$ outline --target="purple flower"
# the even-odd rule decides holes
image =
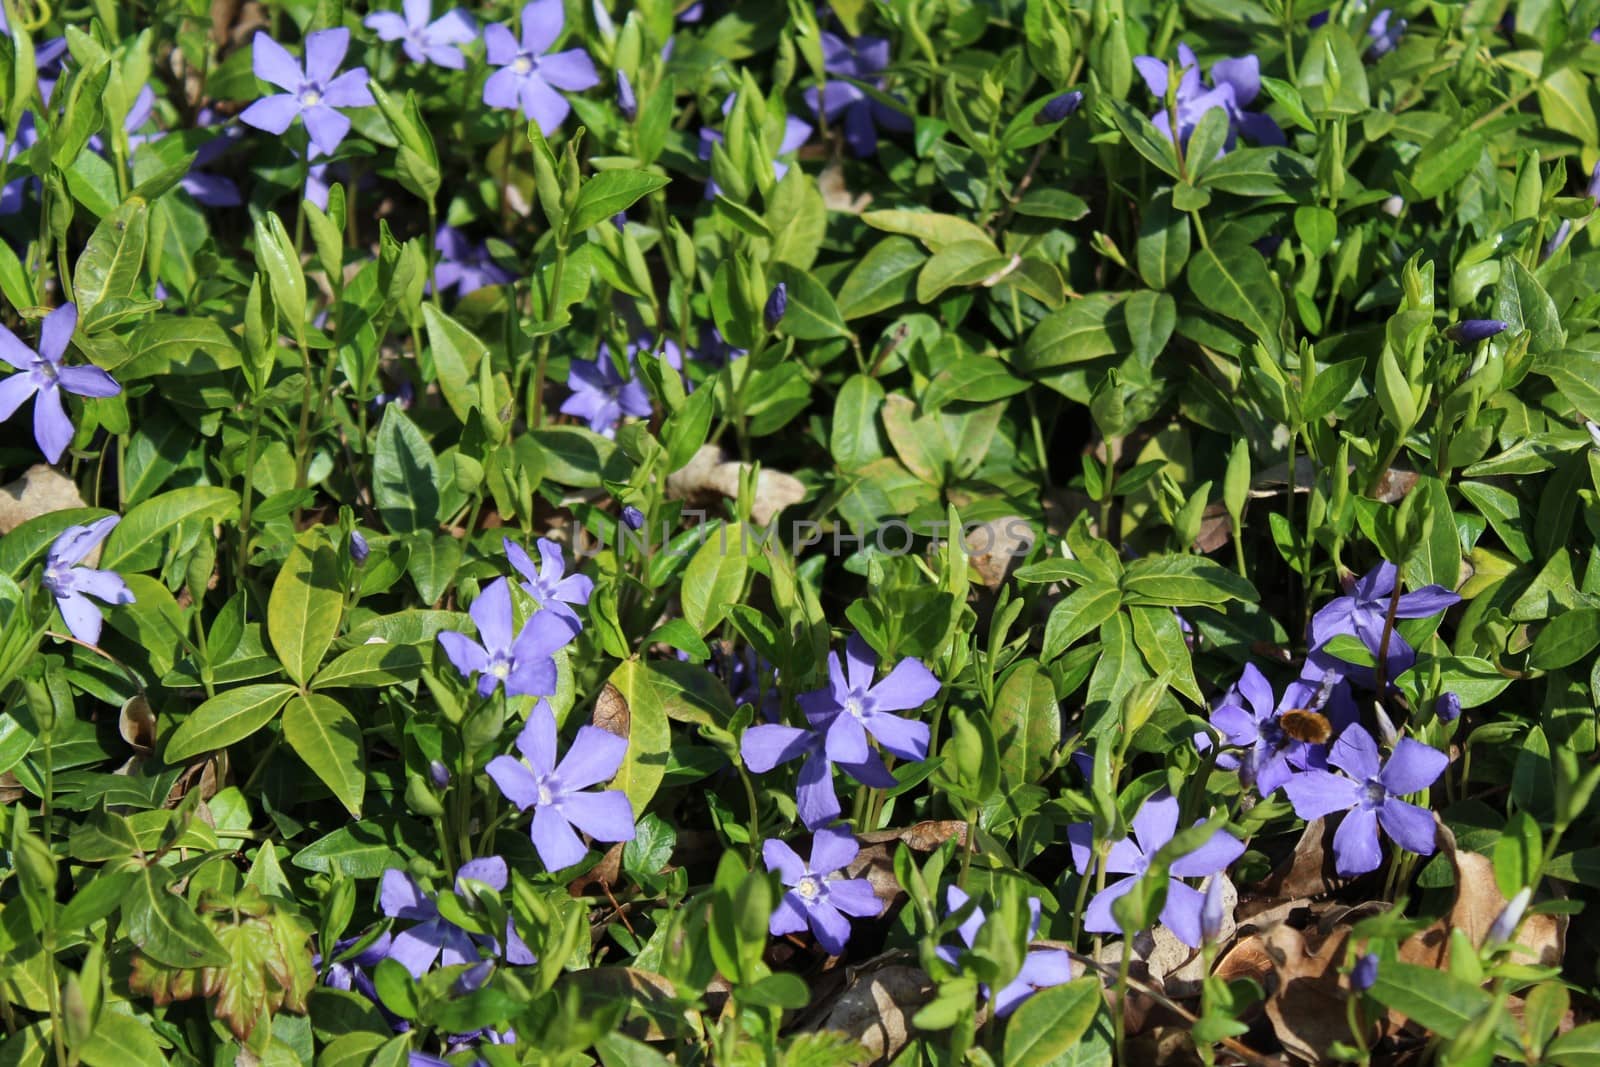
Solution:
[[[1484,945],[1485,949],[1494,949],[1510,940],[1514,935],[1530,902],[1533,890],[1531,886],[1523,886],[1513,897],[1491,925],[1485,936]]]
[[[1073,976],[1071,958],[1066,952],[1058,950],[1037,950],[1027,952],[1017,976],[1000,990],[993,1001],[996,1017],[1005,1018],[1036,991],[1071,981]],[[968,950],[973,947],[987,918],[981,908],[976,908],[958,928],[958,934]],[[970,897],[956,885],[946,889],[946,912],[953,914],[966,905]],[[965,951],[952,946],[941,946],[936,949],[937,956],[953,966],[957,966]],[[1039,898],[1030,898],[1028,902],[1031,914],[1031,920],[1028,937],[1031,942],[1040,923],[1041,904]],[[988,992],[987,986],[979,986],[986,997]]]
[[[493,261],[486,244],[472,242],[460,231],[447,225],[441,225],[436,233],[435,247],[440,253],[435,269],[435,277],[441,291],[454,288],[460,298],[486,286],[508,284],[514,276]]]
[[[1399,741],[1387,762],[1380,766],[1377,744],[1363,727],[1354,724],[1341,734],[1328,753],[1328,763],[1346,772],[1348,778],[1325,770],[1309,770],[1292,776],[1284,787],[1299,817],[1310,820],[1342,811],[1347,812],[1334,836],[1335,867],[1340,875],[1348,877],[1374,871],[1383,860],[1378,831],[1379,826],[1402,847],[1421,856],[1434,852],[1435,823],[1430,811],[1397,798],[1427,789],[1444,771],[1449,761],[1444,753],[1407,737]]]
[[[481,944],[500,956],[499,943],[493,939],[471,934],[441,916],[436,903],[409,874],[397,869],[384,871],[380,889],[380,907],[385,916],[417,923],[393,937],[387,955],[403,965],[415,978],[420,978],[438,961],[444,966],[479,963]],[[455,886],[457,894],[466,895],[466,880],[482,882],[499,893],[508,885],[508,867],[500,857],[486,857],[465,862],[458,871]],[[505,959],[515,965],[529,965],[535,962],[535,957],[507,920]]]
[[[429,777],[436,788],[443,789],[449,786],[451,779],[451,775],[447,766],[441,760],[432,760],[429,764]]]
[[[416,63],[430,62],[444,68],[459,70],[465,68],[465,58],[457,46],[471,42],[476,35],[474,22],[462,9],[454,9],[431,23],[431,0],[403,0],[403,15],[386,11],[369,14],[363,24],[378,34],[382,41],[403,41],[402,48],[409,59]]]
[[[1200,917],[1202,935],[1205,941],[1215,943],[1219,936],[1226,916],[1223,895],[1223,879],[1220,874],[1211,876],[1208,880],[1203,899]]]
[[[1215,764],[1225,770],[1237,770],[1243,783],[1253,784],[1264,798],[1274,792],[1288,779],[1294,769],[1324,766],[1320,745],[1296,738],[1285,731],[1281,717],[1287,711],[1319,714],[1328,718],[1335,732],[1356,720],[1357,712],[1346,683],[1337,673],[1329,672],[1318,684],[1302,678],[1287,686],[1282,702],[1275,702],[1271,684],[1253,664],[1247,664],[1237,682],[1231,687],[1211,714],[1211,721],[1228,746],[1244,749],[1243,755],[1220,753]],[[1203,751],[1210,745],[1209,735],[1201,734],[1196,737],[1197,747]]]
[[[616,98],[617,105],[625,120],[632,122],[637,116],[638,108],[636,95],[625,72],[618,70],[616,74],[617,87]]]
[[[723,681],[737,707],[747,703],[756,708],[768,723],[777,723],[781,706],[780,696],[776,684],[777,670],[750,646],[745,646],[741,652],[725,651],[719,646],[714,646],[708,668]],[[763,685],[763,674],[773,679],[769,684]]]
[[[1204,113],[1220,107],[1228,114],[1229,133],[1223,151],[1233,148],[1236,134],[1241,134],[1262,145],[1284,145],[1286,141],[1282,131],[1272,119],[1264,114],[1244,111],[1260,93],[1259,59],[1254,55],[1218,60],[1212,64],[1210,89],[1203,84],[1197,57],[1187,44],[1180,43],[1177,48],[1179,60],[1179,81],[1174,92],[1179,140],[1185,145]],[[1172,140],[1171,116],[1164,105],[1168,86],[1169,70],[1166,62],[1154,56],[1138,56],[1133,62],[1150,91],[1163,105],[1150,119],[1162,134]]]
[[[1367,35],[1370,41],[1367,52],[1371,57],[1378,58],[1394,50],[1398,45],[1408,25],[1406,19],[1394,17],[1393,10],[1388,8],[1379,11],[1368,26]]]
[[[777,904],[769,923],[769,932],[775,936],[801,932],[809,927],[815,939],[831,957],[841,954],[852,930],[846,915],[868,918],[879,916],[883,908],[867,878],[843,879],[830,877],[855,860],[860,848],[850,833],[832,828],[821,828],[814,833],[809,863],[803,860],[788,844],[773,838],[763,843],[763,858],[768,870],[778,872],[787,891]]]
[[[370,555],[370,547],[364,536],[359,531],[351,530],[349,545],[349,552],[351,560],[359,567],[364,565]]]
[[[1550,258],[1557,252],[1570,236],[1573,228],[1572,219],[1562,219],[1555,231],[1542,247],[1541,262]]]
[[[1435,714],[1439,721],[1447,724],[1453,722],[1461,716],[1462,706],[1459,696],[1453,692],[1448,692],[1441,695],[1437,700],[1435,706]]]
[[[712,368],[720,368],[735,359],[741,358],[748,354],[747,350],[730,346],[715,326],[702,326],[695,355],[698,361]]]
[[[51,312],[41,324],[38,352],[31,350],[6,328],[0,325],[0,359],[18,372],[0,380],[0,423],[10,418],[29,397],[35,397],[34,430],[36,442],[51,465],[58,462],[74,436],[74,427],[62,404],[61,391],[85,397],[102,398],[118,395],[122,389],[105,370],[92,366],[62,366],[62,361],[77,324],[78,314],[75,304],[67,303]]]
[[[524,579],[521,586],[544,608],[564,613],[576,619],[576,614],[569,605],[587,605],[595,583],[580,572],[564,578],[565,563],[561,545],[544,537],[537,540],[536,545],[540,555],[540,562],[537,566],[523,547],[507,538],[502,541],[508,558],[514,568]]]
[[[642,382],[633,377],[623,378],[614,367],[607,344],[601,342],[596,360],[592,362],[575,360],[571,364],[568,383],[573,392],[562,404],[559,411],[586,419],[590,430],[607,437],[614,437],[616,426],[624,416],[647,417],[653,412],[650,398]],[[635,363],[631,349],[628,360],[631,369]]]
[[[621,519],[624,525],[631,531],[637,531],[643,528],[645,521],[644,513],[638,508],[628,504],[621,509]]]
[[[531,0],[521,11],[521,46],[506,26],[498,24],[489,25],[484,34],[489,65],[502,67],[485,82],[482,101],[493,107],[512,109],[520,107],[527,120],[537,121],[543,135],[550,136],[570,113],[570,104],[556,90],[579,92],[596,86],[600,80],[590,56],[582,48],[546,55],[564,28],[563,0]]]
[[[883,81],[879,76],[890,62],[890,43],[886,38],[863,36],[850,41],[825,31],[821,36],[825,73],[852,80],[825,81],[821,88],[806,88],[804,96],[808,109],[834,123],[842,114],[845,140],[855,155],[866,158],[877,153],[878,125],[897,133],[912,130],[912,122],[904,113],[873,98],[851,81],[871,84],[875,88],[881,88]]]
[[[108,516],[90,524],[69,527],[57,537],[47,554],[42,580],[44,586],[52,595],[70,632],[79,640],[91,645],[98,644],[103,622],[102,611],[87,598],[93,597],[107,604],[118,605],[133,603],[135,599],[124,580],[115,572],[78,566],[121,520],[118,516]]]
[[[0,133],[0,156],[9,164],[17,159],[22,153],[31,149],[39,138],[32,112],[26,112],[21,116],[17,128],[9,138],[4,133]],[[0,215],[9,215],[18,212],[22,206],[27,183],[36,179],[18,178],[0,187]]]
[[[629,742],[594,725],[581,727],[566,756],[557,762],[557,727],[552,709],[541,699],[531,713],[515,744],[528,763],[504,754],[491,760],[485,769],[504,795],[521,810],[534,809],[530,836],[543,864],[552,872],[578,864],[589,851],[573,829],[574,825],[598,841],[613,842],[633,840],[635,833],[634,815],[626,794],[619,790],[582,792],[590,786],[613,778],[621,765]]]
[[[797,791],[798,814],[806,828],[816,829],[835,820],[842,813],[832,779],[832,761],[825,753],[826,727],[836,714],[804,707],[811,729],[803,729],[777,724],[760,724],[747,729],[741,739],[741,755],[748,769],[757,773],[765,773],[779,764],[805,757],[799,772]],[[869,749],[865,759],[857,763],[841,763],[842,768],[859,782],[872,788],[887,789],[898,784],[878,753]]]
[[[1311,642],[1313,649],[1320,650],[1334,637],[1342,634],[1356,636],[1375,656],[1379,654],[1392,593],[1396,586],[1398,570],[1394,564],[1385,561],[1354,584],[1350,595],[1334,599],[1317,612],[1311,623]],[[1459,602],[1461,597],[1436,583],[1400,596],[1395,611],[1395,619],[1410,619],[1430,617]],[[1385,677],[1392,681],[1415,663],[1415,652],[1396,630],[1390,631],[1386,653]],[[1345,667],[1344,672],[1349,677],[1363,679],[1372,675],[1370,669]]]
[[[1178,800],[1164,789],[1150,796],[1132,820],[1132,836],[1113,843],[1105,859],[1107,873],[1132,875],[1108,885],[1092,898],[1084,914],[1084,930],[1096,933],[1117,933],[1120,929],[1111,909],[1114,901],[1131,890],[1148,869],[1153,856],[1175,836],[1180,812]],[[1210,877],[1223,871],[1244,852],[1245,845],[1226,831],[1219,828],[1205,844],[1170,863],[1171,878],[1160,919],[1184,944],[1197,949],[1203,944],[1204,895],[1178,879]],[[1069,841],[1077,871],[1087,876],[1093,860],[1091,825],[1084,823],[1069,827]]]
[[[798,150],[809,138],[813,129],[811,125],[791,115],[786,117],[784,133],[775,155],[782,156]],[[711,161],[714,146],[724,141],[724,134],[703,127],[699,134],[698,158],[704,161]],[[787,172],[788,164],[775,160],[773,165],[775,178],[781,180]],[[706,199],[714,199],[721,191],[715,180],[707,182]],[[724,115],[730,114],[738,94],[731,94],[725,99],[722,109]]]
[[[1352,988],[1358,992],[1364,992],[1371,988],[1377,980],[1379,969],[1379,957],[1374,953],[1367,953],[1357,960],[1350,973],[1350,980]]]
[[[266,33],[258,30],[253,41],[253,67],[256,77],[286,91],[257,101],[239,115],[242,122],[275,135],[282,135],[298,116],[304,121],[315,154],[332,155],[351,128],[350,120],[335,109],[373,106],[375,102],[367,87],[368,77],[365,68],[356,68],[341,75],[336,73],[349,47],[349,30],[343,27],[313,32],[305,37],[305,67]]]
[[[1049,100],[1036,116],[1036,122],[1041,125],[1057,123],[1075,113],[1081,105],[1085,95],[1080,91],[1072,91],[1057,95]]]
[[[1465,319],[1446,328],[1444,332],[1447,337],[1464,344],[1474,344],[1494,336],[1508,329],[1509,323],[1495,319]]]
[[[874,684],[877,656],[859,634],[852,634],[846,645],[847,674],[836,652],[829,654],[830,687],[800,695],[798,702],[812,721],[827,718],[825,752],[830,761],[848,765],[864,763],[869,756],[868,735],[876,739],[882,748],[903,759],[919,762],[927,757],[929,743],[929,726],[891,713],[919,708],[938,693],[941,684],[921,661],[910,657],[899,662],[888,676]]]
[[[380,1001],[368,972],[390,953],[392,936],[386,931],[357,954],[347,959],[338,959],[362,939],[359,935],[335,943],[332,955],[335,961],[328,966],[324,976],[325,984],[333,988],[357,993],[376,1003]],[[314,958],[314,966],[321,966],[320,954]]]
[[[1600,205],[1600,162],[1597,162],[1594,166],[1591,173],[1591,178],[1586,187],[1586,195],[1593,201]]]
[[[787,312],[788,301],[786,283],[779,282],[770,293],[763,310],[763,320],[768,330],[775,330]]]
[[[437,636],[451,661],[465,678],[479,673],[478,693],[486,697],[503,683],[507,696],[547,696],[556,692],[557,669],[552,655],[573,640],[579,631],[572,614],[545,610],[536,611],[526,622],[519,634],[513,635],[514,620],[509,581],[500,577],[484,589],[468,609],[482,643],[456,631],[443,631]]]
[[[233,125],[224,135],[206,143],[197,151],[189,172],[178,183],[196,202],[209,207],[236,207],[243,202],[238,186],[230,179],[196,169],[218,158],[229,147],[239,128]],[[154,143],[167,136],[164,131],[138,132],[150,121],[156,100],[154,91],[147,85],[137,95],[124,123],[130,147]],[[215,121],[216,115],[211,109],[204,109],[197,117],[198,125],[205,126]],[[88,145],[101,153],[105,150],[99,134],[89,138]]]

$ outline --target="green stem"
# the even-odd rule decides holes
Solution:
[[[253,405],[244,472],[244,480],[239,527],[239,545],[236,560],[236,585],[239,590],[244,588],[249,554],[251,519],[253,507],[253,481],[258,449],[261,414],[259,405]]]
[[[310,459],[310,422],[312,406],[314,401],[314,377],[309,349],[302,336],[298,342],[304,381],[302,403],[296,437],[296,463],[294,489],[299,490],[305,489]],[[297,505],[294,515],[295,526],[299,526],[302,508]]]

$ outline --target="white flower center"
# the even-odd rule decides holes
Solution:
[[[794,887],[795,892],[804,900],[813,900],[822,894],[821,880],[816,875],[806,875]]]
[[[519,54],[512,63],[512,69],[519,75],[527,75],[531,73],[534,67],[534,62],[531,56],[524,54]]]
[[[546,806],[553,803],[554,796],[548,784],[544,783],[540,783],[538,787],[537,800],[536,802],[538,806]]]
[[[322,93],[315,87],[303,89],[300,99],[303,106],[310,107],[316,106],[320,104],[322,97]]]
[[[494,677],[503,681],[509,676],[511,666],[510,662],[503,657],[497,655],[491,660],[487,671]]]
[[[844,710],[849,714],[858,720],[864,719],[866,712],[863,701],[859,696],[852,695],[848,697],[844,704]]]

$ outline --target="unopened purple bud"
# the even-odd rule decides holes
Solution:
[[[1085,95],[1080,91],[1073,91],[1060,94],[1048,101],[1036,116],[1036,124],[1043,125],[1059,122],[1070,116],[1081,106]]]
[[[1215,942],[1219,937],[1224,919],[1224,906],[1222,888],[1223,882],[1221,874],[1212,875],[1208,883],[1201,910],[1201,928],[1204,939],[1209,942]]]
[[[1585,421],[1585,427],[1591,438],[1592,443],[1595,448],[1600,449],[1600,425],[1593,421]]]
[[[1568,219],[1563,219],[1551,237],[1545,244],[1542,251],[1541,261],[1549,259],[1562,247],[1570,236],[1573,228],[1572,221]]]
[[[1586,189],[1587,195],[1597,203],[1600,203],[1600,162],[1596,162],[1591,174],[1591,179]]]
[[[775,329],[783,318],[786,312],[788,302],[786,284],[781,282],[772,291],[766,302],[764,310],[764,319],[766,326],[769,330]]]
[[[636,507],[630,505],[623,508],[621,514],[622,521],[630,530],[639,531],[644,525],[645,517],[642,511]]]
[[[351,531],[349,549],[351,559],[358,567],[364,565],[370,555],[370,548],[364,537],[357,531]]]
[[[1377,980],[1379,968],[1379,957],[1374,953],[1367,953],[1357,960],[1349,975],[1352,988],[1358,992],[1364,992],[1371,988]]]
[[[611,221],[613,225],[619,233],[625,232],[627,220],[626,212],[620,212],[612,216]]]
[[[1446,329],[1445,334],[1460,343],[1473,344],[1497,335],[1509,328],[1509,323],[1496,319],[1467,319],[1459,322]]]
[[[1385,746],[1392,749],[1398,742],[1398,733],[1392,720],[1381,706],[1375,711],[1377,730],[1380,739]]]
[[[434,785],[440,789],[444,789],[450,784],[451,778],[450,772],[443,762],[434,759],[429,765],[429,776]]]
[[[1436,702],[1435,713],[1440,722],[1451,723],[1460,717],[1462,710],[1461,702],[1459,696],[1453,692],[1448,692],[1441,695]]]
[[[1485,938],[1484,947],[1492,949],[1510,940],[1516,930],[1531,899],[1532,888],[1526,886],[1519,890],[1492,924]]]
[[[633,122],[636,118],[638,113],[637,100],[633,89],[626,74],[620,70],[616,71],[617,84],[616,103],[626,121]]]

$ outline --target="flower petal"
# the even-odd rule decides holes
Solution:
[[[508,755],[501,755],[490,760],[485,769],[503,795],[520,810],[526,810],[537,805],[539,790],[538,778],[524,763]]]
[[[103,616],[100,608],[84,596],[76,592],[72,592],[56,598],[56,603],[69,630],[74,637],[90,645],[97,645],[102,630]]]
[[[1125,878],[1107,886],[1091,899],[1084,913],[1084,930],[1093,933],[1119,933],[1120,929],[1112,913],[1112,905],[1115,900],[1130,891],[1138,880],[1137,878]]]
[[[0,422],[8,419],[37,391],[37,386],[30,373],[17,373],[0,380]]]
[[[539,774],[547,775],[553,772],[558,759],[557,742],[557,726],[553,711],[547,701],[539,700],[529,715],[526,724],[516,740],[517,748]]]
[[[495,23],[485,27],[484,36],[486,47],[487,61],[490,65],[504,67],[513,62],[519,50],[516,39],[504,24]],[[511,71],[504,71],[514,79],[516,75]]]
[[[121,386],[103,369],[93,366],[67,366],[58,368],[58,380],[61,388],[75,395],[94,398],[104,398],[121,394]]]
[[[1282,785],[1297,815],[1302,819],[1310,820],[1352,808],[1359,803],[1361,790],[1359,785],[1348,778],[1323,770],[1312,769],[1292,775]]]
[[[865,760],[870,750],[867,741],[867,735],[861,721],[852,714],[842,712],[829,724],[825,739],[825,751],[829,760],[844,763],[858,763]]]
[[[530,75],[521,79],[518,89],[518,97],[524,117],[538,124],[543,134],[547,136],[552,135],[563,123],[570,111],[570,106],[566,100],[537,75]]]
[[[1335,869],[1341,876],[1349,877],[1370,872],[1378,868],[1382,861],[1382,850],[1379,842],[1376,810],[1358,806],[1347,813],[1334,835]]]
[[[1345,771],[1359,783],[1380,775],[1380,761],[1376,742],[1363,726],[1353,724],[1342,732],[1329,751],[1328,760],[1332,765]]]
[[[79,568],[73,572],[73,581],[78,591],[113,605],[134,603],[134,596],[123,578],[113,571]]]
[[[900,661],[888,675],[869,690],[876,711],[897,711],[918,708],[936,695],[941,687],[939,681],[921,661],[914,658],[908,658]]]
[[[1405,619],[1424,618],[1439,614],[1462,600],[1460,596],[1441,585],[1433,584],[1404,595],[1400,598],[1395,613],[1397,618]]]
[[[276,135],[281,135],[287,130],[301,110],[299,100],[291,94],[279,94],[266,97],[253,103],[240,114],[240,121],[255,128]]]
[[[538,65],[538,75],[552,87],[570,92],[580,92],[597,86],[600,80],[593,61],[584,49],[573,49],[542,57]]]
[[[1166,900],[1160,913],[1160,921],[1182,942],[1192,948],[1199,948],[1203,942],[1201,912],[1204,902],[1204,895],[1197,890],[1174,878],[1169,881]]]
[[[598,727],[586,725],[580,728],[566,755],[557,766],[555,774],[564,791],[576,791],[612,778],[622,764],[628,745],[627,740]]]
[[[264,32],[257,30],[252,43],[252,69],[257,78],[279,87],[291,94],[299,90],[303,78],[303,71],[299,63],[290,53]]]
[[[874,918],[881,914],[884,906],[875,893],[869,880],[863,878],[834,880],[827,883],[828,901],[844,914],[866,918]]]
[[[74,303],[67,303],[53,311],[45,318],[41,326],[39,349],[39,357],[53,364],[59,364],[66,351],[78,321],[78,312]]]
[[[402,964],[413,977],[420,979],[430,970],[435,960],[439,957],[442,939],[436,940],[428,935],[437,935],[435,924],[430,923],[396,934],[390,946],[388,957]]]
[[[564,26],[564,8],[562,0],[531,0],[521,9],[522,48],[533,55],[541,55],[547,51],[560,35]]]
[[[930,741],[930,728],[927,724],[878,711],[866,719],[865,725],[884,749],[901,758],[912,761],[920,761],[927,758]]]
[[[846,643],[844,673],[840,675],[846,682],[845,691],[858,693],[870,690],[873,686],[878,657],[871,647],[859,633],[853,633]],[[843,696],[838,692],[841,687],[836,677],[834,687],[842,702]],[[830,661],[836,661],[836,654],[830,654]]]
[[[850,935],[851,929],[849,921],[838,909],[824,900],[813,904],[809,911],[810,928],[819,945],[831,956],[837,956],[842,953]]]
[[[562,813],[551,806],[541,806],[535,811],[530,832],[534,846],[548,871],[556,871],[572,866],[582,861],[589,851]]]
[[[594,839],[605,842],[629,841],[635,837],[636,829],[631,805],[625,793],[619,790],[608,790],[603,792],[566,794],[561,801],[561,814]]]
[[[812,829],[828,824],[840,815],[840,807],[833,781],[831,763],[820,753],[814,753],[803,763],[798,777],[796,798],[798,812],[804,825]]]
[[[1248,55],[1242,57],[1219,59],[1212,64],[1210,74],[1213,85],[1230,85],[1233,89],[1237,104],[1241,107],[1248,107],[1260,92],[1260,66],[1258,56]]]
[[[339,108],[351,108],[375,106],[376,102],[370,93],[368,73],[364,67],[357,67],[333,79],[326,87],[321,101],[328,106]]]
[[[1177,828],[1180,806],[1178,800],[1163,789],[1147,798],[1132,820],[1133,835],[1144,854],[1153,854],[1172,838]]]
[[[1420,792],[1433,784],[1448,766],[1449,758],[1444,752],[1411,738],[1401,738],[1378,777],[1388,793],[1395,795],[1405,795]]]
[[[809,870],[818,875],[826,875],[842,869],[855,859],[859,852],[859,846],[850,832],[832,827],[825,827],[816,831],[813,837]]]
[[[841,763],[837,765],[858,782],[869,787],[880,789],[888,789],[894,787],[899,783],[888,769],[881,756],[875,751],[869,751],[867,759],[859,763]]]
[[[302,117],[307,129],[312,146],[323,155],[331,155],[336,151],[351,127],[351,121],[332,107],[321,104],[303,109]]]
[[[473,674],[485,671],[488,665],[488,656],[485,650],[469,636],[455,631],[443,631],[438,634],[438,641],[444,648],[449,659],[464,678],[470,678]]]
[[[1391,797],[1385,800],[1378,810],[1378,818],[1385,832],[1404,849],[1419,855],[1432,855],[1436,846],[1436,828],[1433,814],[1425,809]]]
[[[333,79],[348,50],[350,37],[349,28],[338,27],[309,33],[305,39],[305,70],[308,81],[326,83]]]
[[[415,879],[403,871],[392,868],[384,871],[380,885],[380,907],[383,915],[392,918],[425,921],[436,916],[437,911],[432,901],[428,899]]]
[[[1208,841],[1195,850],[1172,862],[1170,868],[1171,874],[1177,877],[1206,877],[1224,870],[1242,855],[1245,850],[1245,844],[1226,831],[1219,828]]]
[[[490,856],[467,861],[458,869],[456,883],[459,888],[465,880],[469,880],[484,883],[499,892],[504,891],[508,883],[508,866],[502,857]]]
[[[784,841],[777,839],[768,839],[763,842],[762,854],[764,863],[768,870],[778,872],[784,885],[791,886],[796,885],[807,874],[807,867],[803,859]]]
[[[396,13],[386,11],[369,14],[364,21],[364,25],[378,35],[379,39],[386,42],[398,40],[406,36],[408,29],[405,19]]]
[[[499,578],[486,586],[469,607],[468,612],[476,625],[485,649],[489,651],[509,651],[512,643],[513,612],[508,580]]]
[[[72,423],[64,409],[59,388],[47,387],[39,390],[35,396],[34,417],[34,428],[36,442],[50,463],[56,464],[72,441],[75,431]]]
[[[769,921],[769,933],[774,936],[781,936],[802,932],[808,927],[806,912],[797,895],[793,893],[785,893],[780,899]]]
[[[30,349],[7,328],[0,326],[0,360],[20,371],[27,371],[31,369],[36,358],[38,358],[37,353]]]
[[[817,736],[811,731],[774,724],[762,724],[747,729],[741,739],[741,755],[748,770],[757,773],[765,773],[777,765],[799,757],[817,747]]]

